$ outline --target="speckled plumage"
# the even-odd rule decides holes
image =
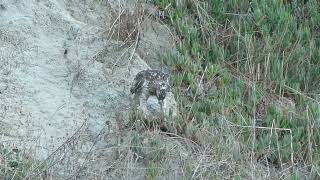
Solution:
[[[161,101],[164,100],[166,96],[166,94],[169,90],[169,80],[168,75],[158,70],[143,70],[137,74],[134,80],[134,83],[130,90],[131,94],[145,93],[146,99],[150,96],[156,96],[160,102]]]

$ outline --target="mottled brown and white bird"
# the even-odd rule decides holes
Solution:
[[[157,70],[143,70],[136,75],[133,86],[130,88],[130,92],[133,94],[140,96],[140,101],[144,101],[146,102],[148,100],[149,96],[156,96],[159,101],[159,102],[162,106],[162,103],[165,98],[167,93],[170,89],[169,80],[169,76],[161,71]]]

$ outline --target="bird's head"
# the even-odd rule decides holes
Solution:
[[[169,86],[167,82],[163,81],[160,81],[156,83],[156,95],[159,101],[160,100],[164,100],[168,91],[169,91]]]

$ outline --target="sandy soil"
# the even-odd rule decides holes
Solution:
[[[107,126],[110,134],[114,131],[115,121],[118,112],[124,112],[128,110],[129,100],[129,86],[135,73],[150,66],[154,68],[160,68],[158,53],[173,49],[174,39],[168,27],[154,20],[149,13],[155,12],[152,6],[144,5],[149,11],[142,11],[149,16],[140,22],[141,27],[135,35],[139,35],[139,43],[135,44],[136,36],[132,36],[127,39],[116,35],[127,36],[127,32],[133,31],[136,24],[130,25],[132,18],[139,18],[139,14],[134,15],[130,14],[136,12],[131,1],[65,0],[26,0],[22,1],[10,0],[0,0],[0,23],[0,106],[1,142],[8,146],[26,150],[36,158],[52,161],[69,153],[69,157],[79,164],[84,160],[79,157],[70,155],[72,148],[77,148],[77,152],[88,152],[96,142],[102,146],[107,146],[113,143],[113,136],[109,137],[109,141],[97,141],[97,138]],[[126,24],[117,26],[117,16],[123,12],[129,13],[121,17]],[[66,177],[66,173],[72,174],[73,170],[66,170],[61,177]],[[61,165],[55,169],[67,169]],[[71,146],[71,141],[77,145]],[[68,164],[75,169],[75,165]],[[119,47],[120,43],[125,46]],[[65,153],[61,153],[63,148]]]

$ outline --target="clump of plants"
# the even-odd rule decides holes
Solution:
[[[25,156],[23,154],[20,150],[15,148],[11,149],[5,148],[2,144],[0,147],[0,178],[3,179],[22,179],[27,176],[30,169],[32,165],[33,161]]]
[[[171,0],[156,0],[155,4],[165,13],[166,21],[173,26],[180,39],[177,43],[177,53],[164,56],[162,61],[171,68],[173,89],[180,106],[180,110],[183,117],[178,123],[182,128],[181,134],[203,145],[209,144],[219,152],[219,144],[212,139],[218,134],[226,141],[230,140],[230,136],[240,143],[240,151],[244,155],[240,160],[245,161],[260,162],[266,166],[282,170],[286,168],[291,170],[288,177],[294,178],[299,176],[299,167],[304,164],[309,178],[319,178],[320,164],[320,107],[319,103],[320,85],[320,3],[316,0],[302,1],[298,0],[282,1],[275,0],[265,1],[254,0],[250,1],[234,0],[227,1]],[[232,162],[239,163],[235,157]],[[230,177],[239,177],[236,173]]]

